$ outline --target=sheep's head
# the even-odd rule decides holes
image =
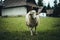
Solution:
[[[35,12],[37,11],[33,10],[31,12],[30,10],[30,15],[33,15],[37,13]]]
[[[37,11],[33,10],[29,12],[31,13],[29,15],[33,18],[37,17],[36,16],[36,12]]]

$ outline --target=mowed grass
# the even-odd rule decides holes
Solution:
[[[40,18],[39,22],[40,22],[38,26],[37,27],[37,33],[39,34],[31,36],[30,33],[29,28],[26,26],[25,17],[13,17],[3,18],[5,17],[1,18],[0,16],[0,40],[60,40],[60,18],[47,17],[45,18]]]

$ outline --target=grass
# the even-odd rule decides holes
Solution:
[[[40,20],[39,27],[38,25],[37,30],[38,34],[33,36],[30,36],[30,33],[28,27],[26,25],[25,21],[25,17],[15,17],[11,18],[13,17],[3,18],[0,17],[0,40],[60,40],[60,18],[54,18],[52,17],[40,18],[39,22]]]

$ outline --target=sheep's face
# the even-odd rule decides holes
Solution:
[[[34,15],[34,12],[31,12],[30,15]]]
[[[34,12],[32,11],[29,15],[33,18],[37,17],[36,16],[36,12]]]
[[[33,10],[29,13],[33,15],[34,14],[36,14],[36,12],[37,11]]]
[[[32,13],[28,14],[32,17],[34,17],[34,14]]]

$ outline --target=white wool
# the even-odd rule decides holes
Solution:
[[[30,20],[29,21],[30,15],[29,14],[33,13],[33,18],[36,18],[37,23],[39,20],[39,15],[36,15],[36,11],[34,10],[32,10],[30,11],[26,14],[26,23],[29,24]]]
[[[33,17],[35,20],[33,20],[34,23],[32,25],[34,25],[34,23],[35,23],[35,26],[37,22],[37,26],[39,21],[39,15],[36,15],[36,11],[35,10],[32,10],[27,13],[26,15],[26,23],[27,25],[30,25],[32,22],[31,21],[33,19],[29,20],[31,18]],[[31,32],[31,35],[33,35],[33,30],[32,30],[32,27],[30,28],[31,31],[30,32]],[[33,27],[35,28],[35,32],[36,32],[36,26]],[[32,16],[31,15],[32,14]],[[34,22],[35,21],[35,22]]]
[[[29,14],[27,14],[26,17],[26,23],[29,24]]]
[[[32,10],[29,12],[33,14],[33,18],[36,18],[36,11],[34,10]]]

